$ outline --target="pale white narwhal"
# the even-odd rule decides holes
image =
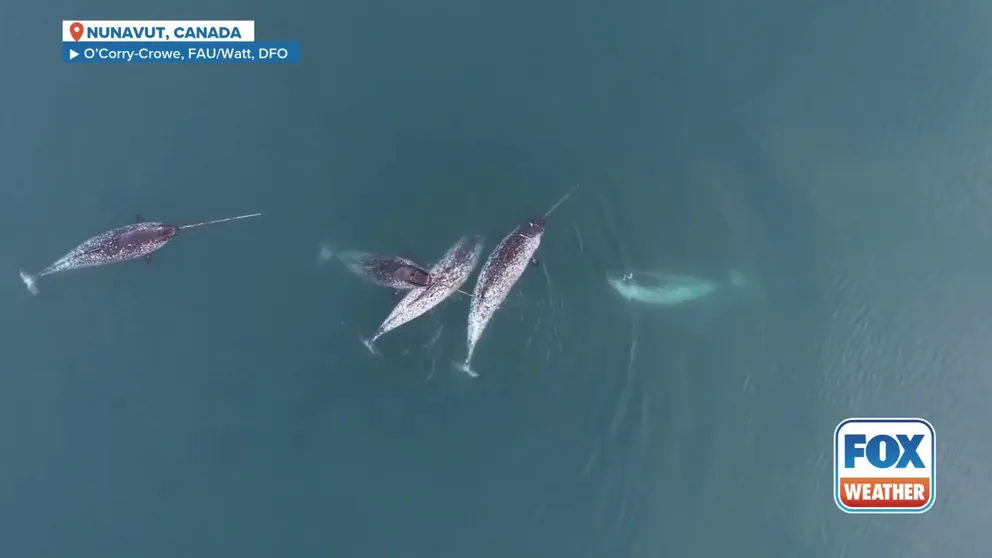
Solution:
[[[650,305],[675,306],[710,296],[717,291],[725,288],[744,289],[750,286],[750,282],[738,270],[731,270],[726,281],[722,281],[682,274],[677,274],[640,270],[607,272],[607,282],[620,296],[629,301]]]

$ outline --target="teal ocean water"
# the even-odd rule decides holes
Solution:
[[[429,2],[249,5],[179,2],[167,8],[114,3],[7,6],[0,21],[5,43],[20,54],[3,62],[4,186],[0,191],[0,255],[8,280],[0,290],[0,554],[22,557],[373,556],[406,557],[977,557],[986,555],[990,452],[984,439],[989,352],[989,53],[992,10],[986,3],[760,2]],[[517,224],[542,213],[574,184],[577,192],[550,218],[539,256],[494,318],[476,352],[474,381],[449,365],[465,356],[466,297],[454,297],[432,313],[381,338],[379,359],[362,346],[398,298],[318,260],[320,245],[399,254],[430,264],[463,234],[483,234],[487,252]],[[71,18],[254,18],[260,39],[303,41],[303,63],[295,66],[70,66],[59,61],[58,21]],[[835,507],[831,492],[831,442],[834,426],[846,416],[928,417],[937,430],[938,502],[922,517],[848,516]],[[18,266],[36,271],[95,233],[130,223],[138,213],[151,220],[189,222],[259,211],[262,218],[184,232],[153,260],[43,278],[33,298],[17,278]],[[718,278],[738,268],[761,284],[762,297],[714,296],[680,308],[649,308],[624,302],[606,285],[608,270],[653,269]]]

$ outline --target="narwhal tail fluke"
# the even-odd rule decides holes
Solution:
[[[748,286],[748,282],[745,276],[739,270],[735,269],[731,269],[729,272],[729,284],[734,287],[743,288]]]
[[[26,273],[23,269],[20,269],[19,272],[21,278],[27,288],[32,295],[39,295],[39,290],[37,286],[37,276]]]
[[[470,360],[467,360],[463,362],[452,361],[452,365],[457,369],[467,374],[473,378],[477,378],[478,374],[473,370],[472,371]]]
[[[378,349],[374,345],[376,338],[366,338],[360,337],[361,341],[372,354],[380,357],[382,356]]]
[[[317,264],[325,264],[332,260],[336,256],[336,252],[333,246],[330,242],[324,242],[320,247],[317,258]]]

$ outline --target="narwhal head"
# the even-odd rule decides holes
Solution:
[[[166,243],[179,233],[179,226],[160,223],[150,223],[146,222],[123,234],[120,239],[121,243],[131,246],[151,246],[160,247]]]
[[[180,230],[179,226],[166,224],[158,224],[155,230],[155,233],[160,241],[165,241],[169,240],[178,234]]]
[[[156,224],[147,232],[145,242],[161,246],[165,244],[180,232],[180,227],[175,225],[165,224]]]
[[[416,286],[429,286],[431,281],[431,277],[429,273],[422,269],[415,266],[407,265],[402,265],[394,272],[394,276],[401,281]]]
[[[521,234],[530,238],[538,238],[544,233],[546,226],[546,217],[537,217],[529,220],[528,222],[521,226],[519,232]]]
[[[634,278],[634,274],[629,271],[607,271],[607,281],[613,288],[619,292],[624,293],[631,291],[639,286]]]

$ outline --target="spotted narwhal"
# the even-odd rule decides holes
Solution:
[[[336,253],[329,245],[325,245],[321,248],[320,261],[326,261],[332,258],[336,258],[352,273],[374,284],[398,290],[407,290],[417,287],[429,286],[431,279],[430,273],[417,263],[404,257],[374,254],[357,250],[348,250]]]
[[[372,353],[378,353],[373,343],[384,334],[428,312],[460,289],[476,267],[484,244],[484,237],[477,235],[471,235],[460,238],[429,271],[432,281],[428,287],[416,287],[403,297],[370,339],[361,339]]]
[[[490,255],[480,271],[471,300],[467,328],[467,355],[462,363],[452,363],[459,369],[474,377],[479,375],[470,367],[476,345],[481,337],[489,321],[504,301],[512,288],[530,264],[535,261],[534,256],[540,245],[546,226],[546,218],[574,192],[574,186],[541,217],[535,218],[517,227],[498,244]]]
[[[182,230],[207,225],[259,216],[259,213],[183,225],[175,225],[156,222],[146,222],[138,215],[136,223],[104,232],[87,240],[36,274],[28,274],[21,268],[20,276],[30,292],[36,296],[39,292],[36,281],[40,277],[71,270],[108,265],[141,258],[151,262],[151,254],[164,246]]]

